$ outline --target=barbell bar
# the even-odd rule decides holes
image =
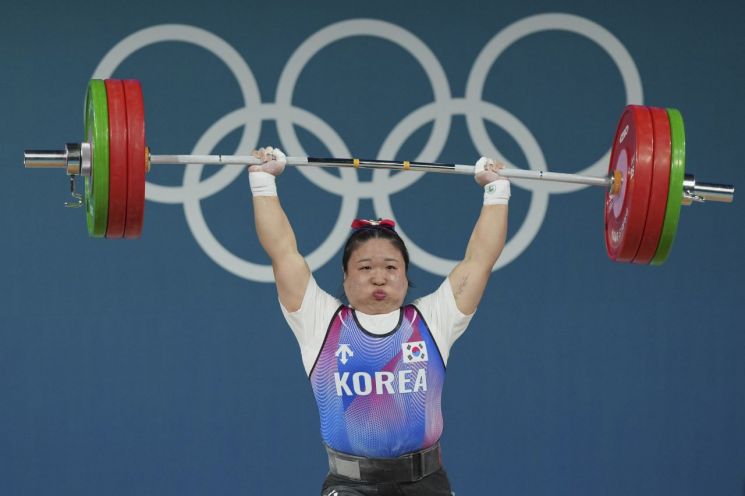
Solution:
[[[690,205],[696,202],[733,202],[734,185],[698,182],[694,176],[685,174],[685,135],[682,117],[677,110],[631,105],[626,107],[619,121],[613,143],[608,175],[603,177],[510,168],[499,170],[502,177],[579,184],[606,188],[605,215],[605,240],[608,255],[613,261],[660,265],[667,259],[676,233],[681,205]],[[28,168],[65,168],[70,180],[72,194],[77,202],[67,202],[66,206],[85,206],[89,234],[93,237],[136,238],[141,235],[144,212],[145,173],[153,166],[162,164],[247,165],[261,164],[260,160],[251,155],[153,155],[145,144],[144,108],[141,87],[137,80],[91,80],[86,94],[85,117],[85,140],[80,143],[68,143],[64,150],[25,150],[24,166]],[[412,161],[392,161],[351,158],[287,157],[287,165],[300,166],[365,168],[474,175],[474,165]],[[79,176],[85,177],[85,197],[75,192],[75,179]]]

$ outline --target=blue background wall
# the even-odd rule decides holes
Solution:
[[[244,173],[201,198],[196,179],[169,204],[149,186],[144,236],[137,242],[88,239],[82,211],[64,211],[68,187],[63,172],[22,169],[23,148],[53,148],[81,139],[83,90],[105,56],[121,41],[142,29],[163,24],[189,24],[224,40],[250,68],[260,94],[246,113],[267,112],[242,143],[242,127],[215,138],[218,152],[248,151],[258,144],[276,144],[293,154],[338,154],[339,146],[318,135],[320,127],[334,131],[351,155],[380,156],[384,141],[403,118],[434,100],[432,85],[414,55],[382,37],[352,36],[326,46],[301,68],[291,103],[326,122],[310,130],[298,128],[299,144],[279,136],[276,122],[291,111],[258,105],[275,102],[286,63],[316,33],[342,21],[351,21],[353,35],[365,18],[391,23],[379,33],[408,32],[432,53],[446,75],[452,97],[464,97],[474,61],[492,38],[519,20],[560,11],[600,25],[626,48],[640,77],[644,104],[679,107],[687,122],[688,168],[701,180],[745,185],[741,154],[744,74],[743,2],[409,2],[225,3],[133,0],[115,5],[42,2],[6,5],[0,18],[0,152],[3,175],[0,292],[0,495],[94,495],[317,494],[326,469],[316,410],[293,336],[282,320],[273,285],[259,281],[261,270],[235,270],[202,241],[210,232],[230,254],[256,264],[267,264],[253,233],[250,193]],[[601,191],[592,187],[564,194],[516,186],[511,205],[511,240],[524,224],[535,234],[495,273],[475,320],[452,351],[445,397],[444,459],[457,494],[741,495],[745,492],[745,333],[743,329],[743,203],[686,207],[669,262],[658,268],[613,264],[604,253]],[[482,99],[507,111],[529,130],[551,169],[571,172],[586,169],[606,152],[626,97],[619,68],[599,45],[581,35],[549,29],[518,40],[489,67]],[[112,75],[141,79],[145,93],[148,141],[155,153],[190,153],[213,123],[245,105],[236,78],[220,58],[194,44],[169,41],[153,44],[125,58]],[[415,244],[444,259],[460,257],[481,201],[480,191],[469,178],[428,175],[393,195],[379,179],[374,193],[390,203],[401,228]],[[329,192],[292,168],[279,181],[281,197],[306,255],[331,238],[313,272],[323,287],[340,292],[339,244],[331,234],[337,222],[382,214],[372,199],[370,172],[348,177],[345,191]],[[463,115],[455,115],[434,159],[471,163],[486,150],[476,144]],[[530,165],[511,125],[488,123],[487,130],[495,148],[517,167]],[[443,277],[419,254],[411,270],[412,298],[432,290]],[[392,135],[403,143],[396,157],[418,157],[433,129],[431,121],[410,136]],[[164,166],[148,174],[150,184],[175,187],[184,184],[184,170]],[[548,202],[544,219],[528,208],[538,197]]]

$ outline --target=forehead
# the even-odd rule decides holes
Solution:
[[[354,262],[363,259],[389,259],[403,261],[403,257],[399,249],[388,239],[372,238],[356,246],[350,256],[350,262]]]

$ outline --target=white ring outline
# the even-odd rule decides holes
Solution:
[[[484,85],[490,69],[504,50],[523,37],[543,31],[560,30],[568,31],[585,37],[596,43],[609,55],[620,71],[624,83],[627,104],[643,104],[643,93],[640,75],[629,52],[615,36],[602,26],[585,18],[568,14],[539,14],[516,21],[495,35],[485,46],[476,58],[468,79],[465,98],[474,102],[482,101]],[[497,160],[509,163],[491,142],[483,121],[470,114],[466,114],[466,121],[469,132],[476,142],[490,145],[483,149],[485,154]],[[579,184],[541,182],[535,186],[553,193],[566,193],[580,191],[588,186]],[[599,160],[576,174],[585,175],[607,175],[611,150],[609,149]],[[520,182],[521,186],[533,189],[524,182]]]
[[[109,51],[100,62],[93,73],[93,78],[108,78],[125,59],[137,51],[150,45],[162,42],[183,42],[195,45],[209,51],[219,58],[230,70],[238,83],[244,101],[243,107],[261,106],[261,98],[258,86],[251,70],[238,51],[224,40],[211,32],[193,26],[177,24],[162,24],[140,30],[124,38]],[[171,204],[182,203],[189,198],[181,187],[160,185],[146,181],[146,199]],[[237,177],[231,168],[224,168],[209,176],[199,188],[193,189],[190,193],[196,192],[203,198],[216,193],[231,183]],[[261,130],[261,120],[250,115],[244,125],[244,129],[236,153],[249,153],[257,141]]]
[[[389,22],[371,19],[352,19],[332,24],[313,34],[298,47],[288,60],[280,76],[276,92],[276,102],[280,109],[292,106],[292,96],[299,76],[307,64],[317,53],[330,44],[348,37],[367,36],[380,38],[398,45],[403,48],[418,61],[430,80],[435,101],[448,101],[451,96],[448,79],[439,61],[429,47],[409,31]],[[383,186],[379,182],[375,184],[357,181],[357,175],[347,169],[341,169],[341,179],[319,168],[301,170],[304,176],[317,186],[331,192],[350,187],[358,188],[360,198],[371,197],[376,193],[374,189]],[[450,116],[437,116],[432,132],[420,156],[437,156],[445,146],[450,129]],[[277,121],[277,128],[280,139],[290,153],[306,154],[291,124],[281,117]],[[349,184],[352,176],[356,184]],[[414,176],[417,181],[420,176]]]
[[[537,142],[532,134],[517,118],[505,110],[493,104],[481,101],[477,104],[465,99],[451,99],[446,108],[453,115],[475,113],[496,123],[501,120],[503,129],[509,129],[514,140],[522,150],[531,169],[540,170],[545,167],[545,158]],[[506,244],[498,260],[491,270],[496,270],[508,264],[520,255],[531,243],[540,229],[548,208],[549,192],[537,189],[532,192],[530,205],[522,225],[515,234]],[[448,259],[431,254],[420,247],[406,235],[398,221],[397,232],[405,242],[413,263],[422,269],[446,277],[460,260]],[[422,107],[410,115],[399,125],[411,133],[427,123],[432,121],[438,113],[443,112],[443,104],[432,103]],[[377,215],[395,220],[389,194],[378,194],[372,200]],[[410,135],[396,133],[401,143],[390,141],[389,147],[394,151],[403,144]],[[390,171],[381,170],[384,174]]]
[[[217,239],[208,227],[201,208],[201,198],[197,195],[187,196],[183,206],[186,220],[198,244],[212,260],[227,271],[239,277],[260,282],[274,282],[272,266],[252,262],[242,259],[226,249]],[[357,195],[352,190],[341,194],[341,205],[337,219],[331,233],[318,247],[305,257],[310,269],[314,271],[329,262],[339,250],[333,246],[343,246],[349,231],[349,219],[355,217],[359,203]],[[274,104],[263,104],[257,109],[238,109],[221,118],[206,131],[194,147],[193,154],[207,154],[229,133],[241,126],[248,114],[255,114],[265,120],[271,119],[270,115],[278,110]],[[347,147],[330,126],[313,114],[302,109],[294,107],[290,109],[293,115],[292,121],[309,131],[315,133],[320,129],[328,136],[334,137],[323,144],[338,157],[348,155]],[[188,165],[184,174],[183,189],[187,192],[199,184],[203,165]],[[240,174],[247,168],[240,165],[229,166]]]

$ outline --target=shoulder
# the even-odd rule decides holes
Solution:
[[[421,310],[422,313],[443,310],[450,312],[454,311],[461,316],[467,316],[458,310],[450,281],[447,276],[437,289],[433,292],[427,295],[414,300],[411,304]],[[474,315],[472,314],[467,317]]]
[[[334,316],[343,306],[341,301],[319,287],[315,280],[311,275],[300,308],[294,312],[290,312],[280,304],[284,316],[289,326],[293,332],[300,346],[304,365],[308,374],[316,357],[319,352],[329,326]]]
[[[437,290],[423,297],[416,299],[411,303],[419,312],[434,338],[441,352],[444,361],[447,362],[451,345],[463,334],[474,314],[467,315],[462,313],[457,307],[449,278],[445,278]]]
[[[324,290],[318,285],[312,274],[307,284],[301,305],[298,310],[291,312],[286,309],[280,301],[280,306],[285,317],[300,315],[319,312],[325,312],[332,308],[332,314],[343,304],[340,300]]]

